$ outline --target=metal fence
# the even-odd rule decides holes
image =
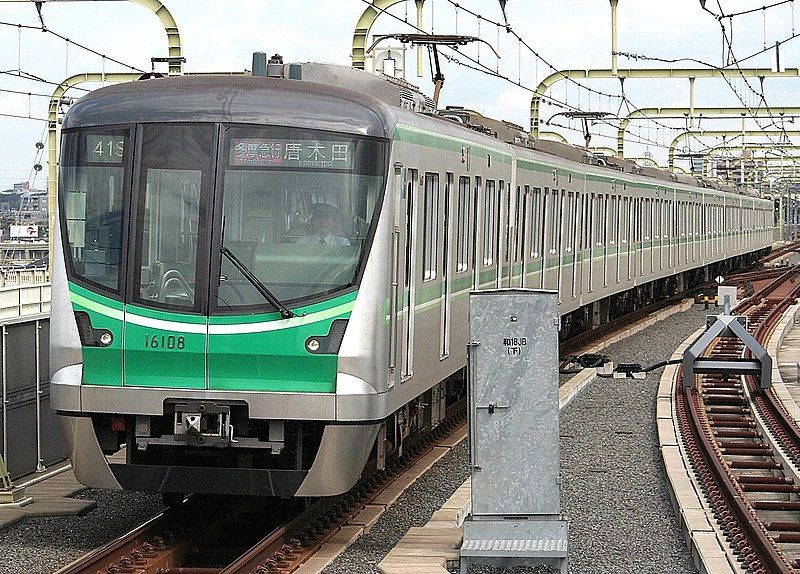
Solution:
[[[49,283],[43,281],[39,283],[22,283],[15,286],[8,285],[0,287],[0,322],[42,314],[49,314],[50,308],[51,287]],[[11,275],[6,277],[7,281],[11,279],[25,281],[29,278],[37,279],[42,276]]]
[[[66,458],[66,452],[54,414],[50,407],[48,372],[50,291],[49,276],[47,268],[22,269],[6,268],[0,270],[0,378],[2,398],[0,413],[0,437],[3,457],[14,480]]]
[[[41,285],[49,283],[49,273],[46,267],[25,269],[15,268],[0,268],[0,288],[9,287],[15,287],[37,285]]]
[[[49,354],[49,318],[47,313],[0,321],[0,373],[2,385],[2,408],[0,412],[0,424],[3,457],[13,479],[41,470],[66,458],[66,452],[55,415],[51,409],[48,374]]]

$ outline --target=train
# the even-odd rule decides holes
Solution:
[[[580,332],[754,259],[771,248],[774,228],[771,202],[695,177],[667,173],[557,142],[531,138],[521,127],[454,106],[440,111],[426,95],[403,81],[331,64],[282,64],[269,66],[269,75],[204,75],[149,79],[97,89],[71,106],[62,123],[51,315],[51,398],[77,479],[86,486],[162,493],[168,501],[193,493],[288,497],[332,496],[349,490],[366,468],[380,468],[465,406],[469,291],[510,287],[557,290],[562,335]]]

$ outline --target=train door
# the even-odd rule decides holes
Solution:
[[[602,217],[603,237],[603,287],[607,288],[609,283],[610,273],[610,260],[612,244],[612,210],[612,200],[613,195],[606,193],[604,197],[602,209],[603,219]]]
[[[473,290],[479,290],[481,281],[480,275],[481,259],[480,255],[482,247],[481,243],[482,235],[481,230],[482,228],[481,223],[483,220],[483,201],[482,180],[480,176],[476,176],[476,180],[472,201],[472,260],[473,280],[472,285]]]
[[[544,187],[541,197],[539,220],[540,223],[538,237],[538,243],[541,262],[539,288],[545,289],[545,279],[548,262],[548,257],[550,250],[549,244],[550,216],[552,209],[552,199],[550,196],[550,191],[548,187]]]
[[[454,203],[454,175],[446,172],[445,181],[442,232],[442,268],[440,332],[440,355],[442,359],[449,355],[450,343],[450,319],[452,284],[452,271],[451,267],[453,239],[452,227],[453,227],[451,210]]]
[[[676,207],[675,203],[675,194],[673,190],[668,199],[666,208],[667,220],[666,225],[668,232],[668,240],[669,264],[668,268],[671,269],[675,267],[675,249],[677,234],[677,230],[675,220],[676,219],[675,214]]]
[[[621,212],[619,222],[621,236],[620,243],[620,250],[624,258],[620,257],[620,266],[627,270],[624,276],[620,270],[620,280],[624,282],[631,280],[631,260],[633,257],[631,250],[631,237],[632,221],[631,212],[632,198],[626,197],[622,197],[620,206]],[[627,186],[623,183],[623,194]]]
[[[617,284],[621,282],[621,264],[623,253],[623,225],[624,221],[622,218],[622,197],[618,195],[615,198],[612,217],[613,219],[613,240],[616,244],[615,269],[615,281]]]
[[[397,325],[398,331],[398,348],[400,356],[400,374],[401,382],[409,378],[413,375],[415,285],[416,279],[416,246],[417,226],[416,209],[418,184],[417,180],[418,170],[408,169],[406,173],[401,200],[400,221],[399,221],[402,238],[400,242],[402,254],[398,262],[400,266],[398,276],[398,283],[402,290],[398,294],[400,299]]]
[[[580,223],[577,218],[577,195],[571,191],[565,191],[561,189],[562,197],[563,213],[561,220],[562,237],[558,269],[558,290],[568,294],[565,298],[572,299],[575,295],[575,257],[577,253],[577,247],[575,243],[576,231]]]
[[[499,228],[499,201],[495,181],[486,179],[485,184],[485,190],[483,206],[483,237],[482,246],[483,250],[481,261],[485,274],[481,279],[481,283],[491,282],[497,287],[499,276],[498,262],[499,252],[498,248]]]
[[[133,264],[128,288],[129,300],[125,310],[124,385],[131,386],[186,388],[203,388],[207,387],[206,356],[208,334],[206,293],[209,262],[207,257],[209,200],[214,170],[214,128],[206,125],[148,125],[142,129],[138,149],[142,161],[134,198],[133,231],[129,257]]]
[[[521,214],[520,197],[520,190],[519,186],[514,187],[511,183],[507,183],[506,215],[505,219],[507,223],[506,232],[505,264],[507,279],[505,285],[508,287],[519,286],[519,259],[518,255],[519,233],[519,219]]]
[[[529,241],[528,234],[529,227],[527,223],[529,215],[528,209],[530,190],[530,186],[526,185],[521,189],[517,185],[517,214],[515,218],[517,222],[516,233],[518,239],[516,244],[515,257],[519,270],[519,275],[518,286],[524,288],[526,285],[527,262],[529,253],[528,244]]]
[[[581,294],[586,292],[588,288],[588,277],[591,264],[592,232],[592,196],[586,189],[584,180],[584,190],[581,196],[581,203],[582,223],[579,241],[579,246],[576,255],[578,258],[578,290]]]
[[[594,268],[594,253],[597,242],[597,227],[600,220],[598,216],[598,206],[600,202],[600,195],[593,193],[589,193],[586,197],[588,205],[587,210],[588,221],[586,227],[587,231],[586,242],[587,250],[584,258],[588,265],[586,276],[586,292],[590,294],[593,290]]]
[[[659,235],[658,247],[659,259],[659,270],[669,269],[669,220],[668,201],[665,199],[658,199],[658,229]]]
[[[549,199],[549,207],[547,221],[547,246],[545,260],[545,267],[543,271],[545,288],[559,290],[561,246],[561,238],[562,234],[561,223],[561,218],[563,214],[563,201],[561,192],[558,189],[554,188],[550,190]]]
[[[498,245],[497,268],[497,288],[511,287],[512,268],[512,258],[511,254],[512,246],[512,199],[511,186],[500,179],[498,183],[498,215],[499,225],[497,231]]]
[[[643,235],[644,210],[644,198],[637,197],[633,199],[635,216],[634,229],[632,248],[635,255],[635,260],[633,272],[634,278],[642,276],[644,271],[644,246],[642,241]]]
[[[655,271],[656,241],[656,235],[657,231],[656,224],[656,213],[655,215],[656,200],[652,198],[647,198],[647,206],[646,239],[649,243],[649,273],[652,275]]]
[[[572,245],[573,249],[572,270],[572,299],[577,297],[579,290],[578,286],[581,279],[583,246],[585,236],[584,223],[586,218],[584,202],[584,194],[579,192],[575,192],[573,209],[574,213],[574,226],[572,232]]]

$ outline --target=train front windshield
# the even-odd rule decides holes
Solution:
[[[65,132],[62,157],[61,212],[70,278],[139,305],[192,312],[247,313],[274,310],[262,292],[266,289],[285,305],[300,305],[356,285],[386,180],[387,142],[348,134],[279,127],[200,124],[145,124],[137,126]],[[130,227],[122,223],[127,217],[133,221]],[[127,261],[127,273],[120,267]]]
[[[343,134],[321,133],[312,139],[307,131],[296,130],[231,127],[224,134],[222,159],[223,245],[279,299],[285,301],[309,298],[353,284],[384,181],[385,159],[384,144]],[[263,305],[264,298],[230,258],[224,257],[222,262],[217,301],[218,309]]]

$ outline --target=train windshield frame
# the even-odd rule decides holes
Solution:
[[[277,310],[222,252],[224,246],[283,303],[291,308],[314,303],[358,287],[377,224],[388,177],[389,139],[302,128],[245,124],[183,123],[176,122],[66,129],[63,136],[60,194],[61,226],[69,279],[129,304],[192,314],[217,315],[267,313]],[[114,157],[100,156],[108,148]]]
[[[126,256],[125,249],[125,223],[129,214],[130,179],[132,168],[132,155],[133,126],[122,125],[64,131],[59,172],[59,214],[68,274],[70,278],[88,287],[94,288],[114,298],[120,298],[124,288]]]
[[[224,125],[219,156],[216,229],[221,229],[220,247],[227,247],[282,302],[290,306],[319,299],[357,285],[372,238],[385,186],[388,160],[388,141],[351,134],[274,126],[239,125]],[[224,314],[273,310],[255,286],[226,258],[220,258],[212,273],[212,314]]]

